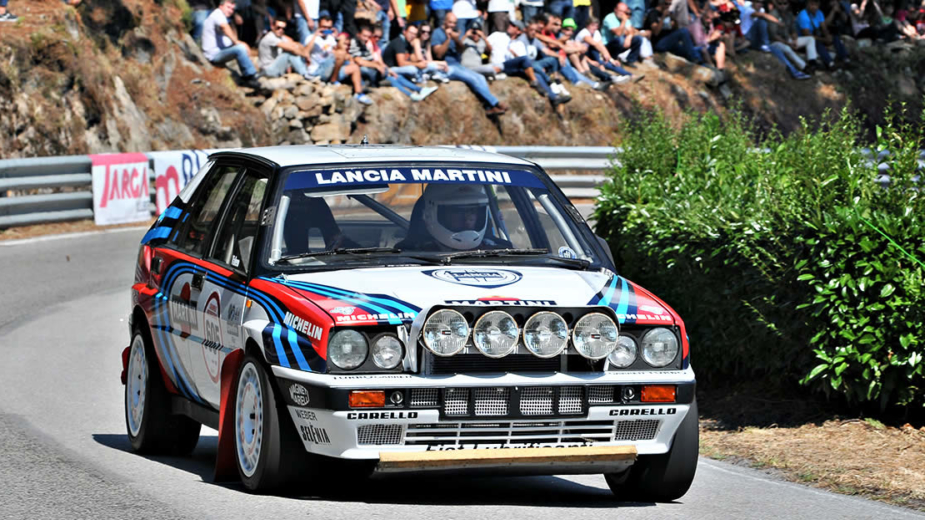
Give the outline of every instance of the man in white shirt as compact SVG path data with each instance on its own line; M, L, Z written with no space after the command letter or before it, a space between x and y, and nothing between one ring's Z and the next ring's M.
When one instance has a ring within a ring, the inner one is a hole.
M567 94L562 95L555 92L550 88L550 79L541 68L534 66L534 62L529 55L527 45L520 37L526 28L520 20L511 20L507 29L506 33L496 32L491 34L487 39L492 47L490 62L496 66L501 66L503 71L508 75L521 75L526 76L532 87L550 99L553 107L571 101L571 96Z
M257 88L256 76L257 72L249 56L249 46L245 43L238 40L228 21L235 9L235 0L222 0L218 8L213 11L203 24L202 45L203 54L214 65L219 66L233 59L236 59L241 70L243 83L247 86Z
M310 57L307 49L284 34L286 23L282 18L275 20L273 28L260 39L258 46L258 58L260 67L265 77L277 77L283 75L291 65L294 72L308 78L305 58Z

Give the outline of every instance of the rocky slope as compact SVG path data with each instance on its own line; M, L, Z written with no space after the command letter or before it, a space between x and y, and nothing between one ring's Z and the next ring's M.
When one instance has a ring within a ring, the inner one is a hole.
M18 2L19 24L4 24L0 33L0 157L263 145L267 144L358 142L364 134L377 143L611 145L634 106L661 107L674 119L691 112L742 110L750 114L761 128L790 132L799 127L799 116L818 116L828 109L837 110L849 104L867 116L871 129L876 125L888 100L907 101L909 121L918 121L925 89L925 47L892 49L872 47L857 49L854 67L834 74L820 72L809 82L791 82L770 56L751 52L730 67L732 81L720 89L709 85L710 72L671 56L658 57L657 67L640 68L644 82L616 86L603 93L572 86L573 101L556 111L522 80L514 78L492 84L492 91L511 106L511 111L497 120L487 119L473 95L460 83L446 85L422 103L413 103L393 88L373 89L374 106L357 105L347 86L336 87L289 77L270 81L276 91L255 93L236 87L230 71L207 64L181 23L186 7L184 0L87 0L76 10L53 0Z

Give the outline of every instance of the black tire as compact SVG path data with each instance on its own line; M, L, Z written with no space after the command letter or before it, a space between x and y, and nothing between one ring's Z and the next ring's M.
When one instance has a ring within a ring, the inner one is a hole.
M151 455L167 455L184 456L192 452L198 442L201 428L201 424L187 417L171 414L171 396L164 386L158 360L149 336L136 326L133 332L128 364L124 398L126 429L133 450L139 453ZM140 398L143 389L143 402L140 413L140 421L135 417L130 406L130 394ZM144 371L133 371L133 364L140 361L145 365ZM141 358L134 356L136 343L144 354ZM138 381L133 385L133 377Z
M699 449L699 421L697 404L695 399L674 437L670 450L662 455L639 456L634 465L624 472L604 475L608 485L617 499L623 501L646 502L670 502L682 497L689 489L696 472Z
M310 466L309 458L292 422L285 404L276 394L276 387L260 359L248 353L236 373L233 409L235 429L234 436L236 465L243 484L249 491L261 493L280 489L293 483L300 472L305 473ZM252 400L256 403L256 397L253 390L255 381L259 383L259 393L261 406L251 419L254 427L250 428L240 420L240 414L245 413L250 416L246 403ZM249 431L254 440L248 443L246 435ZM246 389L247 384L253 385L251 390Z

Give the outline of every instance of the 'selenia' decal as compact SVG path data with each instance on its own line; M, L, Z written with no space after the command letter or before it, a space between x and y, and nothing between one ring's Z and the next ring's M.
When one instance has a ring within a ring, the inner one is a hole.
M436 279L446 282L462 285L484 288L497 288L513 284L519 281L522 277L521 273L512 270L456 268L457 269L445 269L429 270L423 271L423 273Z

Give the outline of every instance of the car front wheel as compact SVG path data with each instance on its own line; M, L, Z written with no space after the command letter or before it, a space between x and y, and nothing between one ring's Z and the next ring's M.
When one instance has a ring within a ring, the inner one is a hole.
M665 454L639 456L634 465L624 472L604 475L608 485L618 500L641 502L670 502L683 496L689 489L696 471L699 447L699 421L697 404L695 399L674 437L670 450Z

